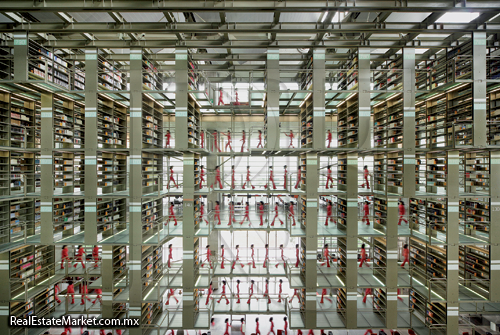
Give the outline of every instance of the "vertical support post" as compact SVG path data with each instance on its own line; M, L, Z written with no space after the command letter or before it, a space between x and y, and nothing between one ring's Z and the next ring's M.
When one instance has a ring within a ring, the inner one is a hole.
M403 153L404 157L403 164L403 197L408 198L414 197L416 188L415 181L415 103L415 94L416 90L415 83L415 48L403 48L403 107L404 111L403 118Z
M26 31L14 32L14 55L15 59L14 64L14 81L20 83L24 82L28 80L28 36Z
M129 272L130 286L129 305L130 310L129 314L131 318L141 318L142 294L142 276L141 271L142 249L142 182L142 49L131 49L130 52L130 157L130 185L129 190L130 194L129 219L130 244L129 253ZM131 335L137 335L142 334L141 329L130 328Z
M371 148L371 134L373 133L372 128L371 115L370 76L371 78L370 69L370 48L358 48L358 59L359 69L358 73L359 77L358 83L358 104L359 108L358 123L359 127L358 132L358 147L363 150Z
M279 110L279 85L280 81L279 64L279 50L268 50L267 55L267 102L266 115L267 119L266 140L266 150L279 150L280 146L280 133Z
M358 248L358 167L358 156L357 152L347 153L347 203L346 236L346 251L347 255L346 284L347 299L346 316L346 328L351 329L357 328L357 282L358 266L357 262Z
M486 32L473 32L472 36L473 40L473 122L473 143L474 147L485 147L487 140L486 102L487 89L486 76Z
M325 125L326 121L325 116L325 76L326 78L325 69L325 49L317 49L313 51L313 129L313 149L318 149L320 150L325 148Z
M0 285L0 323L6 331L4 334L11 334L10 329L15 329L7 326L9 321L10 311L11 290L11 286L8 279L10 278L10 266L9 268L10 260L10 251L0 253L0 264L2 264L0 271L0 276L4 279L2 285Z
M196 321L193 315L195 315L194 300L194 289L197 278L194 278L194 236L195 232L194 221L194 157L192 153L185 153L183 157L183 206L183 234L182 238L183 244L183 271L182 275L183 285L183 322L182 329L194 329L194 325Z
M113 286L113 245L107 245L102 245L102 252L101 256L102 262L101 266L102 276L102 318L113 318L112 298Z
M447 312L447 335L456 335L458 332L459 312L458 291L459 279L459 151L447 151L447 195L448 199L447 210L447 275L446 290Z
M386 285L387 294L386 327L391 328L397 328L397 318L391 316L396 316L398 308L397 305L398 301L397 296L398 274L398 265L397 261L398 257L398 198L387 198L386 238L386 246L387 262L385 283Z
M40 198L41 206L41 244L52 244L54 241L52 200L54 190L53 181L53 149L54 145L53 130L53 95L44 93L41 96L41 153L40 157L41 173L41 194Z
M317 285L317 257L318 239L317 235L318 215L318 205L319 201L318 192L319 183L318 164L318 155L310 153L306 155L306 228L306 276L305 281L306 297L305 328L313 329L317 327L316 299Z
M98 72L97 49L85 49L85 70L86 74L85 79L85 150L85 210L84 214L85 222L85 244L92 245L98 243L97 234L97 210L96 206L97 196L97 149L98 145L97 116L97 108Z
M495 223L500 222L500 178L490 178L490 224L489 228L490 230L489 236L490 250L490 299L492 302L496 302L500 301L500 285L491 285L493 283L498 283L500 279L500 246L498 243L497 236L500 236L500 225ZM490 152L490 176L500 176L500 152Z
M187 49L176 49L175 54L175 76L176 90L175 113L175 148L179 150L188 148L187 116L188 102L188 58Z

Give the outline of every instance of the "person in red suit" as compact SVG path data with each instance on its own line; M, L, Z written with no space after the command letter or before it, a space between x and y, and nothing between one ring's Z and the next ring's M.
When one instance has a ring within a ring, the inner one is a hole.
M172 252L173 254L172 244L169 244L168 249L169 253L168 257L167 266L169 269L171 266L171 261L173 260L173 256Z
M284 248L283 244L280 244L280 246L281 260L283 263L284 267L286 267L286 262L284 258ZM281 262L278 262L275 267L278 268L278 267L280 263Z
M270 322L270 330L267 335L271 334L276 335L275 331L274 330L274 324L272 316L269 320Z
M264 208L264 202L262 201L260 201L259 208L259 214L260 222L260 226L263 226L263 222Z
M84 258L84 254L86 257L86 253L82 245L79 245L78 248L77 254L75 260L75 262L73 266L76 268L79 261L81 263L83 268L85 269Z
M257 148L263 148L262 141L262 131L260 130L258 130L258 136L259 144L258 142Z
M327 133L327 138L328 144L327 148L330 148L332 140L332 134L330 130L328 130Z
M68 298L71 296L72 300L71 304L74 304L74 285L72 281L70 281L72 280L68 281L67 294L66 294Z
M227 153L227 147L229 146L230 151L233 151L232 146L231 132L229 129L227 133L220 133L223 135L227 136L228 140L228 141L225 146L225 150Z
M252 296L253 296L254 290L254 280L251 280L251 284L249 290L249 298L247 302L247 304L250 304Z
M221 269L222 269L226 268L224 266L224 260L225 260L224 256L225 248L224 250L224 245L221 245Z
M332 302L333 301L329 298L324 296L328 294L326 288L324 288L323 287L322 292L320 303L322 304L324 303L324 299L328 300L331 304Z
M369 181L368 177L372 175L369 172L368 167L366 164L363 169L363 177L365 181L361 186L361 188L365 187L365 184L367 189L370 189Z
M246 141L246 135L245 130L242 130L242 139L239 141L242 141L241 152L244 152L244 148Z
M220 213L220 205L219 201L216 201L215 211L214 218L214 222L217 218L218 222L217 220L218 223L216 224L220 225L221 224Z
M325 260L325 262L320 265L323 266L326 264L327 264L327 267L331 267L330 264L331 260L330 257L330 253L328 248L328 244L325 244L323 250L323 256Z
M363 207L364 217L363 215L362 222L366 222L366 225L370 225L369 216L368 218L370 211L369 204L371 204L367 201L365 201Z
M216 166L215 171L215 184L219 183L219 188L222 189L223 189L222 180L221 182L221 177L220 166ZM211 186L212 190L213 188L213 183Z
M206 304L204 305L208 305L210 297L211 297L211 295L213 292L212 282L211 281L209 286L208 293L206 300Z
M403 247L402 254L404 258L404 261L402 265L401 266L401 267L405 268L404 267L407 262L409 263L409 253L408 244L405 244Z
M298 189L299 186L301 182L301 167L299 166L297 174L297 181L294 188L297 189Z
M404 217L406 213L405 205L403 201L401 199L398 204L399 219L398 224L399 225L401 225L401 221L404 221L407 225L408 223L408 222Z
M231 189L235 189L235 166L233 165L231 169Z
M299 262L300 260L299 255L300 251L299 244L296 244L296 262L295 267L298 268L299 266Z
M81 303L80 305L84 305L85 303L85 299L86 299L90 302L92 301L90 300L92 299L88 298L88 291L87 284L83 283L80 285Z
M328 165L327 168L327 176L326 189L329 189L329 184L330 182L330 186L333 188L333 184L334 184L333 180L332 175L331 165Z
M95 263L94 266L96 268L98 267L99 257L99 247L96 245L95 245L92 252L92 255Z
M200 144L202 149L204 149L204 144L205 138L204 140L205 134L206 133L202 130L200 133Z
M371 288L367 288L365 291L363 299L363 303L366 303L368 295L373 295L372 290Z
M251 249L251 257L252 261L248 263L248 265L252 265L253 268L256 268L254 255L255 253L254 246L252 243L250 247Z
M261 333L259 327L259 318L256 318L256 330L255 335L261 335Z
M254 188L256 187L251 184L250 175L250 166L247 166L247 169L246 180L242 187L242 189L245 189L246 184L249 183L247 184L253 188L251 189L256 189Z
M208 220L204 217L205 212L204 207L204 203L203 200L200 204L200 218L205 221L207 225L209 224Z
M240 223L241 226L245 220L249 220L248 221L251 225L251 222L249 216L249 204L250 203L246 202L245 209L245 215L244 217Z
M233 259L232 269L234 270L235 268L236 262L240 260L239 257L239 245L236 245L235 248L236 252L236 256L234 260ZM240 264L243 269L244 265L243 262L242 264L241 262Z
M172 202L170 202L169 211L169 216L167 222L164 224L166 225L173 219L175 223L174 226L177 226L178 223L175 215L174 208L174 203Z
M64 262L70 262L69 252L66 244L62 246L61 255L61 269L64 269Z
M174 178L174 171L172 166L170 166L169 179L169 183L168 181L167 187L169 190L170 186L170 182L173 182L174 186L176 186L176 188L180 188L179 187Z
M264 298L268 297L268 304L272 303L271 302L269 294L269 280L267 279L265 279L265 291L263 295Z
M58 295L59 291L60 293L59 284L55 284L54 286L54 290L55 294L54 292L55 299L58 304L61 304L62 301L59 299Z
M296 296L299 301L300 304L300 297L298 291L298 289L294 289L294 292L292 297L289 301L290 304L294 299Z
M237 298L237 302L235 303L239 303L241 302L240 299L240 289L239 287L240 281L239 279L235 282L237 282L236 289L237 287L237 292L236 296Z
M167 130L166 133L165 138L166 136L166 144L165 148L169 148L170 147L170 143L171 135L170 130Z
M220 106L221 104L224 105L223 98L223 90L221 86L219 89L219 96L218 105Z
M218 134L217 130L214 130L214 132L212 134L214 138L214 141L212 147L212 151L214 151L214 145L215 147L215 151L217 151L221 152L221 150L218 145Z
M204 167L202 164L200 167L200 176L199 189L202 189L203 187L202 183L205 182L205 172Z
M275 216L272 221L271 226L274 226L274 221L275 223L276 218L278 218L282 226L284 224L282 220L278 217L278 202L275 202L275 206L274 210L275 212Z
M231 224L236 222L235 217L235 212L234 203L232 200L229 204L229 221L228 226L232 225Z
M367 256L365 246L365 244L362 244L361 249L361 259L359 267L362 267L363 263L365 263L365 265L369 267L370 266L367 261Z
M287 169L287 165L284 165L284 184L283 188L286 189L287 187L287 176L288 172Z
M95 289L94 291L96 294L97 295L95 300L91 303L94 304L98 301L102 304L102 289Z
M229 324L229 320L227 317L225 320L226 327L224 335L230 335L229 332L229 328L232 326Z
M281 279L279 279L278 295L278 303L281 303L282 301L281 295L282 293L282 288L283 280Z
M290 218L294 221L293 222L292 226L295 226L296 225L294 209L294 204L291 200L290 202L289 209L289 214L288 212L289 218Z
M221 303L220 302L224 297L226 300L226 305L230 304L229 303L229 301L226 295L226 281L224 280L222 280L222 284L223 284L221 295L218 301L217 302L217 303Z
M211 269L213 268L212 265L211 259L212 255L211 250L209 245L207 245L206 248L207 252L206 255L206 259L207 263L209 263ZM204 265L205 264L200 265L203 267Z
M263 268L266 268L268 266L269 260L269 247L267 243L265 246L266 254L265 252L265 257L263 265Z
M269 179L270 183L269 184L271 184L272 182L273 188L274 189L276 189L276 186L274 180L273 172L273 168L271 165L269 168L270 172ZM267 184L263 187L265 188L269 187L267 186L269 185Z
M328 226L328 221L332 222L336 221L333 218L332 206L332 202L330 201L328 201L327 210L327 216L325 222L325 226Z
M295 137L293 132L294 131L290 130L290 133L284 133L286 136L290 138L290 139L289 147L287 148L295 148L293 144L293 138Z

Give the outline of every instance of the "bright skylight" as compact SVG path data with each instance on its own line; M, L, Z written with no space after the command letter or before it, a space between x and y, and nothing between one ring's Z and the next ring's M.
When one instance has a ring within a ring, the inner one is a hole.
M435 22L438 23L468 23L475 19L479 16L480 13L475 12L471 13L461 12L451 12L445 14Z

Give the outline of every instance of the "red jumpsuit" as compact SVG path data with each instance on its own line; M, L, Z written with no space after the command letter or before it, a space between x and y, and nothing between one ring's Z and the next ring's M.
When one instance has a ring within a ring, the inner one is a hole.
M399 217L398 225L401 225L401 221L407 222L405 223L408 224L408 221L404 218L405 212L406 214L405 206L401 203L398 205Z
M220 176L220 169L218 166L215 171L215 180L216 184L218 181L219 185L219 188L222 189L223 189L223 187Z
M200 218L201 216L202 220L206 220L205 221L208 226L209 223L207 219L205 218L204 217L204 205L205 204L201 203L200 208Z
M175 223L174 226L178 225L177 224L177 220L174 212L174 205L170 205L169 210L169 217L167 223L172 219L173 219Z
M404 262L403 263L401 266L404 267L407 262L409 263L409 250L410 249L406 248L402 250L402 254L404 258Z
M258 140L259 138L259 144L258 142L257 148L263 148L262 141L262 133L259 133Z
M332 140L332 134L330 131L327 136L328 144L327 148L330 148Z
M294 135L292 131L291 130L289 134L285 134L287 133L284 134L291 139L290 140L289 147L287 148L293 147L294 149L293 141Z
M259 327L259 323L260 322L256 321L256 331L255 335L257 335L257 334L261 335L261 333Z
M271 321L270 332L269 330L268 335L272 333L272 334L276 335L275 331L274 330L274 323L271 319L270 323Z
M361 250L361 261L359 267L363 267L362 266L364 262L368 267L370 265L367 262L367 258L366 251L363 247Z
M67 295L68 297L71 296L72 300L71 304L74 304L74 286L75 285L71 284L69 286L68 284L67 291Z
M59 287L57 283L54 287L54 290L55 294L54 292L55 299L57 303L61 303L61 301L58 296L59 291Z
M272 181L273 189L276 189L276 186L274 180L273 174L273 170L270 170L270 174L269 179L271 183ZM267 184L266 183L265 188L267 188Z
M242 187L242 190L243 188L244 190L247 183L253 188L251 189L255 189L255 186L252 185L250 179L250 170L248 169L247 171L246 180Z
M218 225L222 224L221 223L220 216L220 205L216 204L215 209L214 221L216 218L218 221Z
M69 252L67 248L63 248L61 252L61 269L64 269L64 262L66 261L70 261L70 259L68 255Z
M81 305L84 305L85 303L85 299L88 299L86 300L91 301L91 299L87 297L88 291L87 285L80 285L81 303Z
M327 176L326 189L329 189L329 184L330 182L330 186L333 187L333 179L331 175L332 172L330 167L329 169L328 167L327 172Z
M294 212L293 205L290 205L289 208L289 218L290 216L293 220L293 222L292 226L295 226L296 225L295 216Z
M204 138L205 134L204 131L201 131L200 134L200 140L201 148L204 148Z
M322 294L320 303L324 303L324 298L325 298L324 296L328 294L327 291L327 289L325 288L322 289ZM330 298L326 297L326 298L331 304L332 300Z
M260 222L260 226L263 226L263 219L264 209L264 205L260 204L262 205L259 205L259 212Z
M285 167L284 176L284 189L286 189L287 185L287 170Z
M367 297L369 295L374 295L372 294L372 290L371 288L367 288L365 291L365 293L363 299L363 303L366 303Z
M84 249L82 246L78 251L75 262L74 267L76 268L79 261L81 263L83 268L85 268L85 265L83 261L84 261L83 256L85 253Z
M283 248L279 248L281 249L281 261L283 261L285 267L284 251L284 250ZM276 265L276 269L279 265L279 261Z
M295 297L297 297L299 301L300 304L300 298L298 294L298 290L297 292L298 289L294 289L294 293L290 301L290 303L292 302Z
M212 134L214 138L214 144L214 145L213 144L212 147L212 151L214 151L214 146L215 145L216 152L218 150L220 153L221 151L221 150L218 146L218 133L216 131Z
M284 224L282 220L279 218L278 217L278 205L275 205L275 209L274 207L275 212L275 216L271 224L271 226L274 226L274 221L275 223L276 218L278 218L282 226Z
M253 261L247 264L250 265L252 264L252 267L255 268L256 268L254 256L255 251L252 247L251 251L252 250L251 256L252 260Z
M265 259L263 264L263 268L266 268L267 264L269 261L269 248L267 247L264 249L266 250Z
M98 299L101 303L102 305L102 299L101 297L102 293L102 289L96 289L94 290L97 295L95 300L91 303L95 304Z
M93 249L92 255L94 259L95 262L94 267L96 268L98 267L99 257L99 247L97 246L96 245Z
M296 262L295 267L298 268L299 262L299 251L300 251L298 247L296 249Z
M212 269L211 256L212 256L210 248L207 248L207 250L206 261L210 264L210 268ZM204 265L205 264L200 265L203 267Z
M299 166L298 173L297 181L295 185L295 189L297 189L299 186L301 182L301 169Z
M232 169L231 182L231 188L234 189L235 187L235 171L236 170Z
M332 213L332 207L329 203L327 206L327 216L325 222L325 226L328 226L328 221L330 218L330 222L333 222Z
M226 329L224 335L230 335L229 332L229 328L231 327L229 323L230 322L226 322ZM228 301L227 305L229 303Z
M171 260L173 260L173 254L172 256L173 249L169 248L168 262L167 263L168 268L172 267L171 266Z
M369 173L368 169L364 169L363 173L363 177L365 181L366 182L362 184L361 187L364 187L366 185L367 190L368 189L370 188L369 181L368 176L369 178Z
M234 206L231 202L229 205L229 221L228 226L232 225L230 224L236 222L235 217L235 211Z
M243 222L245 221L246 218L249 222L250 224L249 213L249 207L247 204L245 207L245 215L241 222L240 221L240 225L244 223Z
M239 257L239 249L240 248L236 249L236 258L233 260L232 269L236 268L235 267L236 262L240 260ZM242 264L241 262L240 264L243 269L244 265L243 262Z
M278 299L278 303L281 303L282 299L281 298L282 288L282 284L280 281L279 286ZM285 328L286 330L286 325Z
M224 105L223 98L223 91L221 90L219 90L219 94L220 92L219 96L218 105L222 105L220 104Z
M237 289L237 297L238 299L236 303L240 303L240 293L239 284L238 282L236 287Z
M165 135L166 139L166 146L165 146L166 148L170 147L170 143L171 135L172 134L168 133Z
M254 290L253 286L254 284L252 283L249 289L249 298L247 302L247 304L251 304L250 303Z
M170 186L170 182L173 182L177 189L179 187L176 182L174 178L174 172L172 166L170 169L170 175L168 184L167 188L171 187Z
M231 137L231 133L227 133L226 136L228 137L228 141L225 146L225 151L227 151L227 147L229 146L231 152L232 150L232 144Z
M208 293L206 301L206 304L207 306L211 295L213 292L212 284L211 286L210 284L208 291Z
M331 267L330 264L331 260L330 259L330 255L329 250L326 246L323 251L323 255L326 261L320 265L322 266L326 264L327 264L327 267Z
M243 133L242 138L240 141L242 141L241 152L245 151L244 150L244 146L246 142L246 135L247 134Z
M203 182L205 182L204 175L205 177L205 173L204 168L201 168L200 173L200 180L199 187L201 190L203 186L202 185Z
M223 248L221 248L221 269L222 269L226 268L224 266L224 255L225 249Z
M221 295L218 301L219 304L221 300L224 297L226 300L226 304L229 304L229 301L226 295L226 286L227 285L223 284Z
M267 297L268 297L268 304L272 303L271 302L269 295L268 283L266 281L265 287L264 298Z
M362 219L362 222L366 222L367 225L370 225L370 222L368 217L369 213L369 205L365 203L363 207L364 215Z

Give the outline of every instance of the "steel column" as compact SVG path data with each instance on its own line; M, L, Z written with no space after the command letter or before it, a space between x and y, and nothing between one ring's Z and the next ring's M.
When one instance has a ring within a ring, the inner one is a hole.
M41 194L40 198L41 206L41 244L52 244L54 241L53 214L52 201L54 190L54 174L53 149L54 145L53 124L53 95L44 93L41 96L41 152L40 156L41 174Z
M370 92L371 88L370 81L371 76L370 69L370 48L359 48L358 53L358 64L359 68L358 73L358 110L358 148L364 150L371 148L371 137L373 133L373 125L371 121L371 97Z
M266 80L267 86L267 104L266 109L267 113L266 116L267 118L266 141L265 145L267 150L279 150L280 146L280 125L279 114L280 110L279 101L280 96L279 89L280 80L279 63L279 50L268 50L267 55L267 73Z
M416 90L415 79L415 48L403 48L403 105L404 109L403 122L403 144L404 154L403 179L403 197L407 198L414 197L416 188L415 181L415 104L415 94Z
M486 80L486 32L473 32L472 36L473 42L473 122L473 133L474 139L472 144L476 147L485 147L487 139L486 102L486 95L487 97L486 88L487 85Z
M326 121L325 116L325 75L326 77L325 68L325 49L318 49L313 51L313 84L312 88L313 92L312 96L313 102L313 149L321 150L325 148L325 125Z
M175 108L175 149L188 149L187 115L188 103L188 92L189 88L188 83L188 56L187 49L176 49L175 54L175 81L176 85Z

